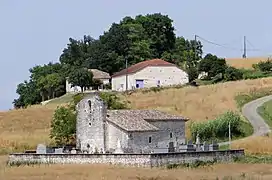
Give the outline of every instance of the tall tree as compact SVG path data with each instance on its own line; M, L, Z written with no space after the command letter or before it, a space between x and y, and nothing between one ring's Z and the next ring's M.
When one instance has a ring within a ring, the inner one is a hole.
M16 93L19 94L19 98L18 99L14 99L13 103L15 108L27 107L27 106L41 102L41 98L37 89L37 87L34 81L28 81L30 82L25 81L24 82L19 84L17 87Z
M83 93L84 89L91 87L93 78L93 74L91 72L84 68L77 68L79 69L74 69L69 75L68 79L72 86L77 86L81 87L81 90Z
M208 73L208 78L212 78L219 74L221 74L223 75L227 67L227 65L225 59L221 58L218 58L217 56L210 54L208 54L200 61L199 66L199 72L204 72Z

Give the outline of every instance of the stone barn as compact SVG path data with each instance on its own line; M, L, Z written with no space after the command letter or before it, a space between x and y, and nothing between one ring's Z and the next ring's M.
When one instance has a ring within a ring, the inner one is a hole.
M99 96L100 95L89 94L82 100L81 100L77 106L78 115L77 116L77 130L76 134L77 138L77 148L90 153L151 153L170 152L174 152L178 149L179 145L185 143L185 123L188 119L186 118L170 114L156 110L108 110L105 104Z

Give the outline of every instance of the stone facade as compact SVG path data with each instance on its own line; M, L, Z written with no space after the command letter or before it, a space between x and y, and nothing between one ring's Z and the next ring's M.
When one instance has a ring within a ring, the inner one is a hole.
M186 119L182 117L167 114L159 111L151 110L116 110L112 111L108 110L105 104L97 94L89 94L81 100L77 106L78 115L77 120L77 148L90 153L99 152L107 153L112 153L116 150L118 142L120 143L122 151L125 153L142 153L163 152L168 152L169 148L177 149L179 145L185 142L185 123Z
M174 121L168 120L170 121L155 121L149 122L159 129L158 131L148 132L132 132L129 139L128 144L128 146L132 148L134 153L142 153L163 152L167 152L169 151L169 147L173 146L174 149L178 149L179 145L185 143L185 122L181 121Z
M98 95L88 94L77 106L77 110L78 114L77 119L77 126L76 130L77 142L77 148L83 150L81 151L98 152L105 152L106 146L106 134L105 136L106 130L106 106L102 100Z
M228 162L232 161L236 157L244 157L244 150L229 150L227 151L219 151L197 152L175 153L144 154L10 154L8 162L9 164L28 163L42 163L47 164L51 163L64 164L104 164L123 165L127 166L148 167L159 167L174 164L191 163L197 160L205 162L206 161L211 161L216 160L219 162Z

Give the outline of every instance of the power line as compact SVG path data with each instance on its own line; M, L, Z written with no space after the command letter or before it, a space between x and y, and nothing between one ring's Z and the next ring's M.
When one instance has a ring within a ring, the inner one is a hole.
M240 51L241 52L245 50L243 49L241 49L233 47L226 46L212 41L206 39L197 35L196 36L203 41L207 42L207 43L215 45L223 48L228 49L235 51ZM261 51L258 49L247 49L247 51Z

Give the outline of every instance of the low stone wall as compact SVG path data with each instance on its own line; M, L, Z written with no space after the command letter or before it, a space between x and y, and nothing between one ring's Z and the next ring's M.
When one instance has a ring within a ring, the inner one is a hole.
M240 157L244 156L244 150L228 150L226 151L220 151L198 152L192 152L174 153L152 154L23 154L10 154L9 159L9 164L40 164L38 163L45 164L104 164L123 165L127 166L148 167L156 167L165 166L170 164L174 164L191 163L197 160L204 161L212 161L216 159L219 162L228 162L232 161L234 157Z
M228 150L224 151L215 151L189 152L175 153L155 154L151 154L150 166L153 167L157 167L164 166L172 164L192 163L198 160L199 161L207 162L208 161L212 161L216 160L218 162L231 162L236 157L243 157L244 155L244 150Z

